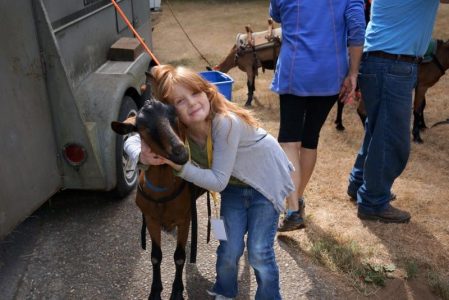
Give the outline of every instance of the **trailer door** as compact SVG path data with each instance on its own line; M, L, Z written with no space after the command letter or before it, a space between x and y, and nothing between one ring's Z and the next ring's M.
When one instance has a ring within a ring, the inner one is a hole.
M3 1L0 5L0 36L2 40L0 50L0 239L4 236L42 204L60 188L62 180L58 167L57 149L45 82L44 69L41 62L40 50L33 14L32 1Z

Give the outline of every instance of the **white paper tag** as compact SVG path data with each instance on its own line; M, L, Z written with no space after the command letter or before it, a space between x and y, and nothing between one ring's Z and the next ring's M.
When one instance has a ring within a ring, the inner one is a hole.
M218 240L227 241L227 238L223 219L211 218L211 226L214 237Z

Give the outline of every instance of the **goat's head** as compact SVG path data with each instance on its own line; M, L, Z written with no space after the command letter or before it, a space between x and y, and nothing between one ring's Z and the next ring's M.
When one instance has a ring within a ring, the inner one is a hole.
M151 99L146 101L143 106L135 116L129 118L123 122L119 122L115 121L111 123L112 129L117 133L123 135L133 132L138 132L142 140L150 147L153 152L178 164L185 164L188 160L188 153L183 143L181 131L178 119L174 107L163 103L155 99Z

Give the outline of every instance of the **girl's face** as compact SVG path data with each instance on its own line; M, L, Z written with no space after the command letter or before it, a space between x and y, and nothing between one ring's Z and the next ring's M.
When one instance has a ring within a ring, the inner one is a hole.
M190 89L180 84L174 84L173 91L171 97L173 100L173 104L177 112L177 114L181 122L188 127L205 121L209 115L210 109L210 104L209 100L204 92L194 92Z

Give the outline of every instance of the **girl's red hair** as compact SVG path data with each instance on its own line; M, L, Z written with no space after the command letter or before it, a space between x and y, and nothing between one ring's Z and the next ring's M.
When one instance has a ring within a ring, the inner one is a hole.
M216 86L204 79L197 73L187 68L181 66L175 67L168 65L160 65L152 68L151 73L151 77L153 90L152 91L155 98L165 103L173 104L173 100L171 97L174 85L179 84L187 88L193 92L204 92L207 96L211 105L210 118L212 119L215 114L219 114L228 115L230 111L238 116L249 125L254 127L258 127L258 121L254 118L250 112L227 100L223 95L219 93Z

